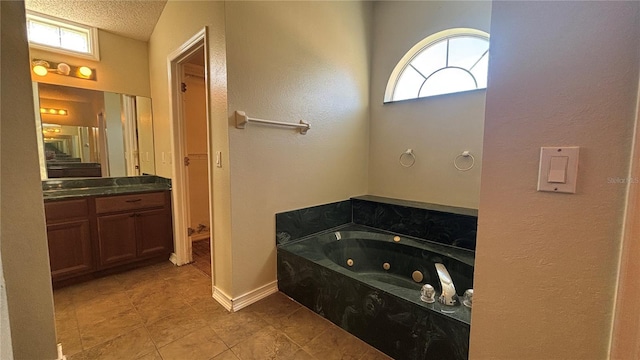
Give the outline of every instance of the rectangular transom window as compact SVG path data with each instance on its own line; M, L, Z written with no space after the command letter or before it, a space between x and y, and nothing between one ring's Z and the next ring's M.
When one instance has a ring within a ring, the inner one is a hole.
M31 47L65 54L73 56L92 59L99 60L97 28L95 28L48 16L32 12L27 12L27 23L28 39Z

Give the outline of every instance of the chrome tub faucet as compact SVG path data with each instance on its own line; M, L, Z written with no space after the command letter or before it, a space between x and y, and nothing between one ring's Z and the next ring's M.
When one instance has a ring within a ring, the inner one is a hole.
M458 304L458 297L451 277L444 264L440 263L435 263L437 274L441 284L442 292L438 300L441 303L448 306L454 306Z

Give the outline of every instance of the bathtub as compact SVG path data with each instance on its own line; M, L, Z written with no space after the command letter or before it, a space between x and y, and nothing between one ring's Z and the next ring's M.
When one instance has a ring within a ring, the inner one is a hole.
M473 287L474 252L466 250L390 233L360 225L349 224L286 244L278 245L278 286L282 292L363 340L396 359L467 359L471 310L464 306L445 306L437 302L430 304L420 301L420 288L427 283L431 284L439 295L440 287L434 264L441 263L445 265L453 280L457 293L461 297L465 290ZM414 281L411 275L418 271L422 276L421 281Z

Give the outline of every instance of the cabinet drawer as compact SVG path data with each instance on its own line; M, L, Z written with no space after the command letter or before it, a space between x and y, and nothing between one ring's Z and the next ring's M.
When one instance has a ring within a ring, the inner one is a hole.
M69 200L50 202L45 203L45 213L47 222L71 219L76 218L85 218L89 215L88 199L79 199L77 200Z
M154 193L136 194L105 197L95 199L96 205L96 213L100 214L103 213L114 212L156 207L163 207L165 204L165 196L164 192L158 192Z

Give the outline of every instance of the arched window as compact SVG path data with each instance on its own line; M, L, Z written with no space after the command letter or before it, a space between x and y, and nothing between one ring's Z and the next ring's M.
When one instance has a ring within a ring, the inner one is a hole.
M428 37L421 41L408 51L396 66L389 79L385 93L384 103L390 102L486 88L487 84L488 59L489 55L489 33L474 29L457 28L439 32Z

